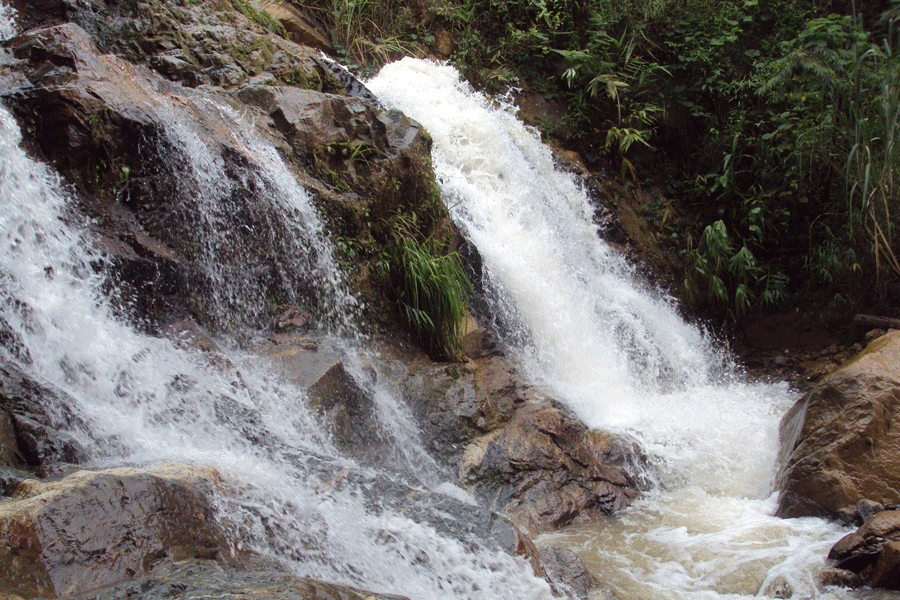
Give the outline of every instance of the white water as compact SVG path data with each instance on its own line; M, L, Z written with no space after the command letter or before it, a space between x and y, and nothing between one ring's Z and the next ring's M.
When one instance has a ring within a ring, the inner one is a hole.
M223 350L227 360L181 349L174 340L142 334L116 316L102 292L103 276L93 266L103 264L103 256L93 248L68 208L72 201L54 172L29 158L21 148L21 134L10 112L0 105L0 308L1 354L29 374L66 392L59 406L48 407L55 424L75 437L91 458L90 466L151 465L172 461L212 466L223 476L216 500L220 518L248 547L279 560L297 574L422 599L550 598L549 588L524 561L469 541L464 544L386 507L374 511L364 492L387 477L360 467L334 450L323 426L306 406L303 393L274 373L263 360L236 350ZM218 106L207 114L221 113L224 123L241 137L254 174L285 209L283 227L295 230L305 244L326 248L313 214L304 211L307 198L272 150L253 135L237 116ZM172 170L204 190L203 203L228 198L227 182L214 183L216 159L174 110L167 137L176 150ZM12 33L12 12L0 3L0 38ZM324 294L341 299L331 272L319 278ZM322 251L305 275L313 275L332 259ZM167 111L173 106L160 97L158 110ZM225 297L225 304L237 304L240 299ZM213 217L198 226L216 225Z
M386 104L421 122L434 139L433 162L453 219L481 253L489 303L509 347L534 379L548 385L590 425L636 436L653 460L658 486L610 524L577 527L542 537L541 542L560 544L578 551L595 574L623 600L694 598L742 598L760 595L804 597L845 597L848 592L818 589L815 576L829 547L846 531L819 519L777 520L772 492L779 418L796 399L785 386L742 383L722 351L700 330L682 321L668 297L641 284L630 266L598 237L587 195L570 176L554 168L552 156L536 134L517 121L511 109L473 92L450 66L406 58L385 68L366 85Z

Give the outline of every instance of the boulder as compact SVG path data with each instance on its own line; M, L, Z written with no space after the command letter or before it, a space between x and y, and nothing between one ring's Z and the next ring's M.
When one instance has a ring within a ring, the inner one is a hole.
M592 592L596 591L600 584L598 580L588 571L579 557L570 550L554 547L543 547L538 550L545 576L559 596L581 600L588 600Z
M837 518L847 509L852 510L864 498L886 505L900 503L900 332L893 332L876 339L862 352L820 382L788 411L781 423L782 463L778 478L780 492L778 514L783 517L818 516Z
M185 600L204 600L212 598L251 598L255 600L403 600L402 597L369 592L307 578L300 578L275 570L243 570L231 568L218 562L201 559L167 561L152 570L150 574L105 589L96 593L82 597L83 600L118 600L122 598L133 600L153 600L175 597Z
M837 569L857 574L872 587L900 590L900 510L887 510L878 513L871 517L855 532L849 534L837 542L829 553L828 558L834 562Z
M118 301L139 319L155 323L186 314L208 327L263 320L274 298L290 301L320 315L329 313L315 270L321 249L312 244L297 244L296 224L286 218L283 204L294 201L271 192L277 177L260 165L266 162L245 138L256 138L286 159L286 169L310 192L323 216L343 234L360 240L357 245L390 239L388 220L395 212L418 213L422 231L443 240L449 236L449 219L435 191L429 153L430 143L417 124L397 112L384 111L371 101L291 86L276 77L270 86L251 82L234 95L212 86L187 87L145 67L103 52L88 32L73 22L25 32L5 43L9 56L0 67L0 89L7 91L7 103L23 125L27 143L72 183L94 239L108 256ZM204 155L205 146L220 168L215 186L193 173L192 159ZM171 70L187 63L167 53L144 61ZM281 39L282 54L308 55L307 50ZM353 269L351 276L370 281L367 268ZM16 343L0 329L0 344L13 347ZM389 290L368 290L380 299L390 295ZM222 230L230 231L227 244L217 237ZM254 115L240 126L240 112Z
M286 379L299 388L306 391L306 402L327 431L332 442L338 450L367 464L382 466L390 452L390 440L385 437L379 426L371 398L347 369L339 352L318 340L315 331L294 331L272 335L265 343L253 349L256 353L269 359L271 363Z
M217 477L215 471L170 464L153 472L122 468L99 471L79 471L55 482L23 481L10 499L0 504L0 530L3 542L0 546L0 588L28 597L58 597L84 593L147 573L161 559L211 558L225 560L231 556L231 547L217 526L207 495Z
M528 536L576 523L594 520L626 507L639 495L640 485L631 475L645 461L636 443L625 437L588 429L581 421L543 391L527 382L508 359L494 352L488 335L473 344L477 357L460 364L435 364L420 356L405 354L397 347L381 347L380 370L406 401L422 430L422 437L433 457L457 473L459 484L471 492L482 506L510 517Z
M638 485L631 475L642 458L636 444L622 437L589 429L579 420L555 403L547 400L522 406L503 427L478 438L468 445L460 463L459 478L483 505L507 515L530 536L571 524L596 520L627 507L639 495Z

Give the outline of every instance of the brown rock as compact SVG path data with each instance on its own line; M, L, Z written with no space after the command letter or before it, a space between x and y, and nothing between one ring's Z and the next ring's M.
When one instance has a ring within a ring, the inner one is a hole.
M281 0L251 0L252 4L258 9L266 12L281 23L291 41L308 46L318 48L329 54L334 54L334 49L326 36L306 20L302 12L288 2Z
M83 600L118 600L125 598L132 600L153 600L175 597L185 600L205 600L215 598L235 598L259 600L405 600L399 596L374 593L306 578L299 578L283 572L255 570L236 570L208 560L187 560L173 563L165 563L154 569L150 575L111 587L95 594L83 598Z
M866 582L857 574L847 570L832 568L826 568L820 573L819 580L822 586L834 586L850 588L857 588L865 586Z
M467 447L460 464L459 478L464 485L468 486L483 505L507 515L530 536L569 524L594 520L628 506L638 494L637 484L629 474L629 467L643 460L635 446L613 435L587 429L584 424L549 401L530 403L518 409L510 421L501 428L477 439Z
M164 558L224 558L230 555L229 546L213 519L206 492L218 475L213 471L170 464L153 472L124 468L96 472L80 471L56 482L45 483L30 479L19 485L12 500L0 504L0 529L4 543L0 545L0 587L28 597L38 595L53 597L83 593L146 573L155 563Z
M572 133L565 121L567 114L566 106L558 100L548 100L541 94L531 89L527 84L523 84L521 93L516 99L516 104L519 109L519 116L524 122L546 130L559 137L566 137Z
M834 545L829 553L828 558L835 561L837 569L849 571L860 575L870 586L894 589L900 589L900 510L887 510L876 514L869 519L856 531L844 537Z
M5 467L12 467L16 468L22 466L21 453L18 447L12 417L7 411L0 409L0 468Z
M888 505L900 502L900 363L900 331L878 338L861 353L819 383L786 414L781 423L783 465L779 473L778 484L782 491L779 500L778 516L791 517L814 515L837 518L841 508L868 499Z
M435 40L433 44L434 52L440 57L445 59L450 57L455 48L455 44L449 32L443 28L439 28L435 33Z
M869 577L869 582L872 587L900 590L900 540L896 540L885 543L882 549Z

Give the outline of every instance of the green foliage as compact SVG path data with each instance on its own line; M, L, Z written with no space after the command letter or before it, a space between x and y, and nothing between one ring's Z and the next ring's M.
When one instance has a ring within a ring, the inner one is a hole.
M421 55L420 40L415 27L416 20L413 16L413 6L398 0L329 0L309 7L319 12L321 18L327 25L336 52L349 67L373 65L377 66L406 55Z
M463 323L468 299L472 291L471 284L462 265L459 255L455 252L443 255L437 254L431 237L421 241L415 217L398 214L391 219L392 240L387 247L388 259L384 267L396 286L402 317L413 333L432 353L445 355L454 360L462 357Z
M236 9L247 17L261 26L268 31L286 39L287 34L282 24L266 12L258 9L245 0L231 0L234 7Z
M747 246L743 245L736 251L724 223L720 220L705 228L696 247L689 237L685 258L688 266L684 283L685 296L692 302L724 307L734 317L739 317L763 305L775 305L783 300L787 279L782 273L772 273L759 263Z
M702 306L723 308L734 318L785 299L789 274L793 292L804 292L803 286L829 286L850 300L880 294L900 283L900 250L897 246L897 144L900 115L899 1L891 0L883 18L876 12L882 4L865 5L866 16L827 14L840 5L813 0L447 0L398 4L396 0L332 0L319 6L333 26L333 40L348 58L386 60L400 54L421 54L439 27L451 32L456 47L451 60L475 86L498 92L519 76L548 100L563 100L569 109L565 146L578 150L590 168L624 180L656 179L668 181L666 207L677 213L685 242L686 295Z
M785 54L774 65L774 74L759 91L807 104L817 114L804 122L804 130L797 140L795 153L810 165L822 165L842 177L844 185L824 190L810 229L810 249L806 266L822 281L846 283L852 276L865 287L872 278L880 285L900 276L900 265L897 258L897 217L900 206L896 177L900 163L900 126L900 68L897 2L893 11L886 12L883 22L886 29L879 42L852 16L831 15L810 21L809 26L794 39L784 44Z

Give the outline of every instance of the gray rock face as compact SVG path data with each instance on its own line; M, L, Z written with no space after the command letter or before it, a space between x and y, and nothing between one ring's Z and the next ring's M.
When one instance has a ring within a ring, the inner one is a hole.
M473 490L480 502L494 510L509 515L518 526L531 535L559 528L568 524L596 520L626 507L639 495L638 486L631 474L642 460L638 448L627 440L602 432L589 430L580 422L550 401L522 406L505 426L475 440L466 449L460 465L460 480Z
M893 332L875 340L861 353L824 379L798 402L783 418L781 426L783 465L779 474L780 497L778 515L788 517L815 515L836 518L848 509L852 512L861 500L871 500L886 505L900 503L900 370L900 332Z
M78 419L67 407L71 404L66 401L64 392L43 384L28 376L16 366L8 363L0 363L0 427L3 449L0 466L19 468L29 467L44 474L60 463L80 463L84 457L84 450L77 441L56 428L60 422L72 422Z
M201 59L172 55L168 36L127 53L134 63L98 49L98 38L110 49L118 49L120 20L142 24L170 14L163 6L154 18L152 1L133 14L97 11L91 19L70 7L60 11L92 29L91 34L74 21L28 31L6 43L6 58L0 68L0 91L30 137L29 142L74 186L97 243L109 257L123 305L154 323L184 313L209 326L220 327L234 320L260 324L273 297L302 306L319 315L334 303L324 298L314 274L321 249L297 245L295 227L279 216L285 209L272 201L273 175L265 173L244 138L255 137L278 150L292 176L311 193L322 218L340 226L340 234L359 237L362 244L384 235L378 228L396 211L423 212L422 227L444 237L450 232L446 212L436 209L428 141L415 123L397 112L386 112L369 101L300 87L267 61L269 77L244 78L243 87L235 91L191 81ZM307 80L325 72L309 50L278 38L253 34L278 46L270 61L291 60ZM192 161L203 158L202 144L215 159L219 172L213 186L192 174ZM204 28L203 40L216 39L227 48L228 35L210 32L212 12L203 23L189 20L195 8L185 9L184 20L171 26ZM248 74L240 57L225 55L217 70ZM227 245L204 233L209 217L230 234ZM234 133L241 113L248 114L246 133ZM360 268L350 275L372 286L368 271ZM240 288L220 290L239 278ZM384 298L390 292L365 288ZM207 206L214 195L216 208Z

